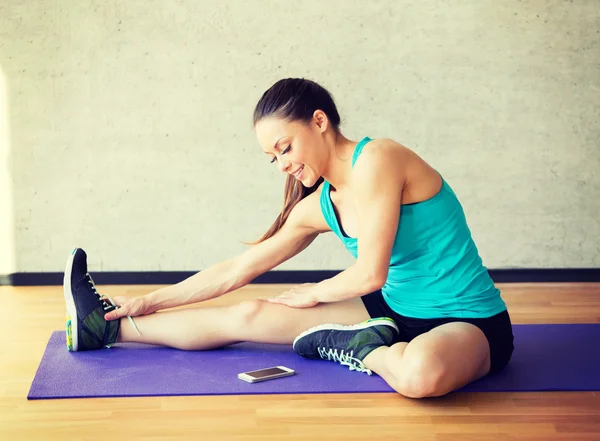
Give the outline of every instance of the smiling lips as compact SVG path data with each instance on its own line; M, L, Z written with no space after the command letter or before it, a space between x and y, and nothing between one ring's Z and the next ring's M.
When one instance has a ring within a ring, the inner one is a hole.
M293 173L291 174L298 179L302 173L303 169L304 169L304 165L297 170Z

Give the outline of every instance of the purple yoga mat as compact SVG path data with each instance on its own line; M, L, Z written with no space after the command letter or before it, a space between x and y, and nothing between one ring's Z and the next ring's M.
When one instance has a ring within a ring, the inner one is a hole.
M220 349L207 351L186 351L140 344L120 344L110 349L71 353L66 350L65 331L55 331L51 336L28 395L28 399L143 396L338 393L394 392L380 377L351 371L335 362L303 359L294 353L290 346L242 343ZM475 392L506 391L600 391L600 324L573 324L569 325L514 325L515 349L511 362L503 371L472 383L460 390ZM297 371L295 376L251 384L238 380L238 373L278 365L286 366Z

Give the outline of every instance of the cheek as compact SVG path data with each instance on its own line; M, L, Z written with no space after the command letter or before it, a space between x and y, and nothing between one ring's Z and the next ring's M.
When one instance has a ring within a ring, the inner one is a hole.
M307 161L310 162L310 159L306 157L306 155L302 152L295 151L292 160L294 164L302 165L306 164Z

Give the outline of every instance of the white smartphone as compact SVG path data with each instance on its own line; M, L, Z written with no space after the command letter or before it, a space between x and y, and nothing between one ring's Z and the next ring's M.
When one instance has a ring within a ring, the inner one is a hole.
M294 370L283 366L276 366L258 370L246 372L238 374L239 379L250 383L254 383L289 376L296 374Z

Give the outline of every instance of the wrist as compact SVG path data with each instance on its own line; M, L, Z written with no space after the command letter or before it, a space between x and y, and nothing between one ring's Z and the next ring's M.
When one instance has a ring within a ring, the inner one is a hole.
M143 297L144 305L151 313L157 312L157 311L162 309L166 309L170 307L169 302L169 296L165 293L163 289L158 290L150 293Z

